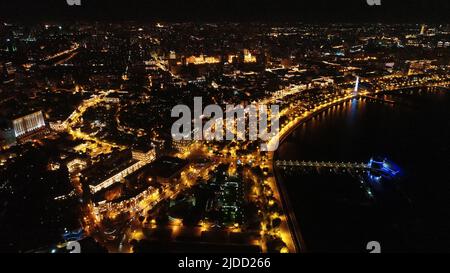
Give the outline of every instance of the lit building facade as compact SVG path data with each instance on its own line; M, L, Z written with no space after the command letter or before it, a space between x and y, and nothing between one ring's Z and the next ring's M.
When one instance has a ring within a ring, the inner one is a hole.
M44 118L42 111L38 111L38 112L33 113L13 120L13 127L16 139L17 138L36 131L43 128L46 126Z
M107 188L116 183L120 183L125 177L135 172L144 166L149 163L143 161L139 161L121 171L113 176L105 180L97 185L90 185L90 190L93 195L103 189Z
M244 52L244 63L256 63L257 61L256 56L251 53L248 49L245 49Z
M156 158L156 150L154 149L152 149L146 152L135 150L132 151L132 155L133 159L149 163L155 160Z
M207 64L217 64L221 62L221 61L220 57L208 56L201 55L199 56L191 56L186 58L186 64L192 64L196 65Z

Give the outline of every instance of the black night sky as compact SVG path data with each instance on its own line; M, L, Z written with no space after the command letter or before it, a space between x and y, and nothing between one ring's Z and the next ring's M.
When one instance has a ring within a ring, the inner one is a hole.
M316 22L429 22L444 23L449 21L450 7L450 1L446 0L381 0L381 6L369 6L366 0L239 0L125 0L81 0L82 7L69 7L65 0L41 0L37 1L21 0L1 0L0 5L0 18L19 21L30 20L78 20L82 19L93 20L138 20L153 21L157 20L178 21L293 21Z

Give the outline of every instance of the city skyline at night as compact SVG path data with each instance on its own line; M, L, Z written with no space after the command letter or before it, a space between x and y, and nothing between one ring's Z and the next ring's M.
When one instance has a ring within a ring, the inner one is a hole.
M167 253L260 254L289 253L448 252L450 220L448 174L450 82L450 42L449 3L442 1L382 1L377 5L364 1L244 1L134 1L121 2L81 0L80 6L54 0L26 4L21 1L4 1L0 8L0 252L25 253ZM270 267L270 259L258 262L259 267ZM214 264L205 262L197 266L211 268ZM179 262L184 266L192 262L187 258Z

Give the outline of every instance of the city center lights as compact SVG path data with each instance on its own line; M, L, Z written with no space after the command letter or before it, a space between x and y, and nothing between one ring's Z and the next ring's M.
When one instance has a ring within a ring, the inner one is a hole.
M268 106L260 104L254 104L250 105L245 108L241 105L226 105L225 111L218 105L207 105L203 111L202 101L202 97L194 97L194 105L193 114L187 105L176 105L171 112L171 117L180 117L172 126L172 136L175 141L185 140L192 140L221 141L225 140L230 141L237 139L239 141L244 141L248 140L253 141L260 140L269 142L265 144L261 144L261 150L274 152L278 148L277 135L279 128L279 106L271 104L269 112ZM203 124L203 120L208 120ZM245 124L248 119L248 125ZM194 129L192 129L192 122Z

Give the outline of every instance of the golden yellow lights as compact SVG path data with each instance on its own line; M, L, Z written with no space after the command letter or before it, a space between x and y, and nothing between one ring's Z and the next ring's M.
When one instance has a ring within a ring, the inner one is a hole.
M189 64L199 65L204 64L215 64L220 63L221 60L220 57L208 56L201 55L199 56L191 56L187 58L186 59L186 63Z
M272 214L271 217L272 220L280 217L280 216L278 212L276 212Z
M139 241L143 239L144 237L144 235L142 231L140 230L135 230L137 231L133 231L130 237L131 237L132 240L136 240Z
M181 219L175 218L177 219L173 219L171 222L172 222L172 225L177 226L182 226L183 224Z
M211 224L209 222L205 221L201 220L203 221L200 221L201 231L204 232L202 231L207 231L211 228Z
M289 249L287 247L283 247L280 251L280 253L289 253Z
M244 52L244 63L255 63L257 61L256 56L252 55L250 51L246 50Z

